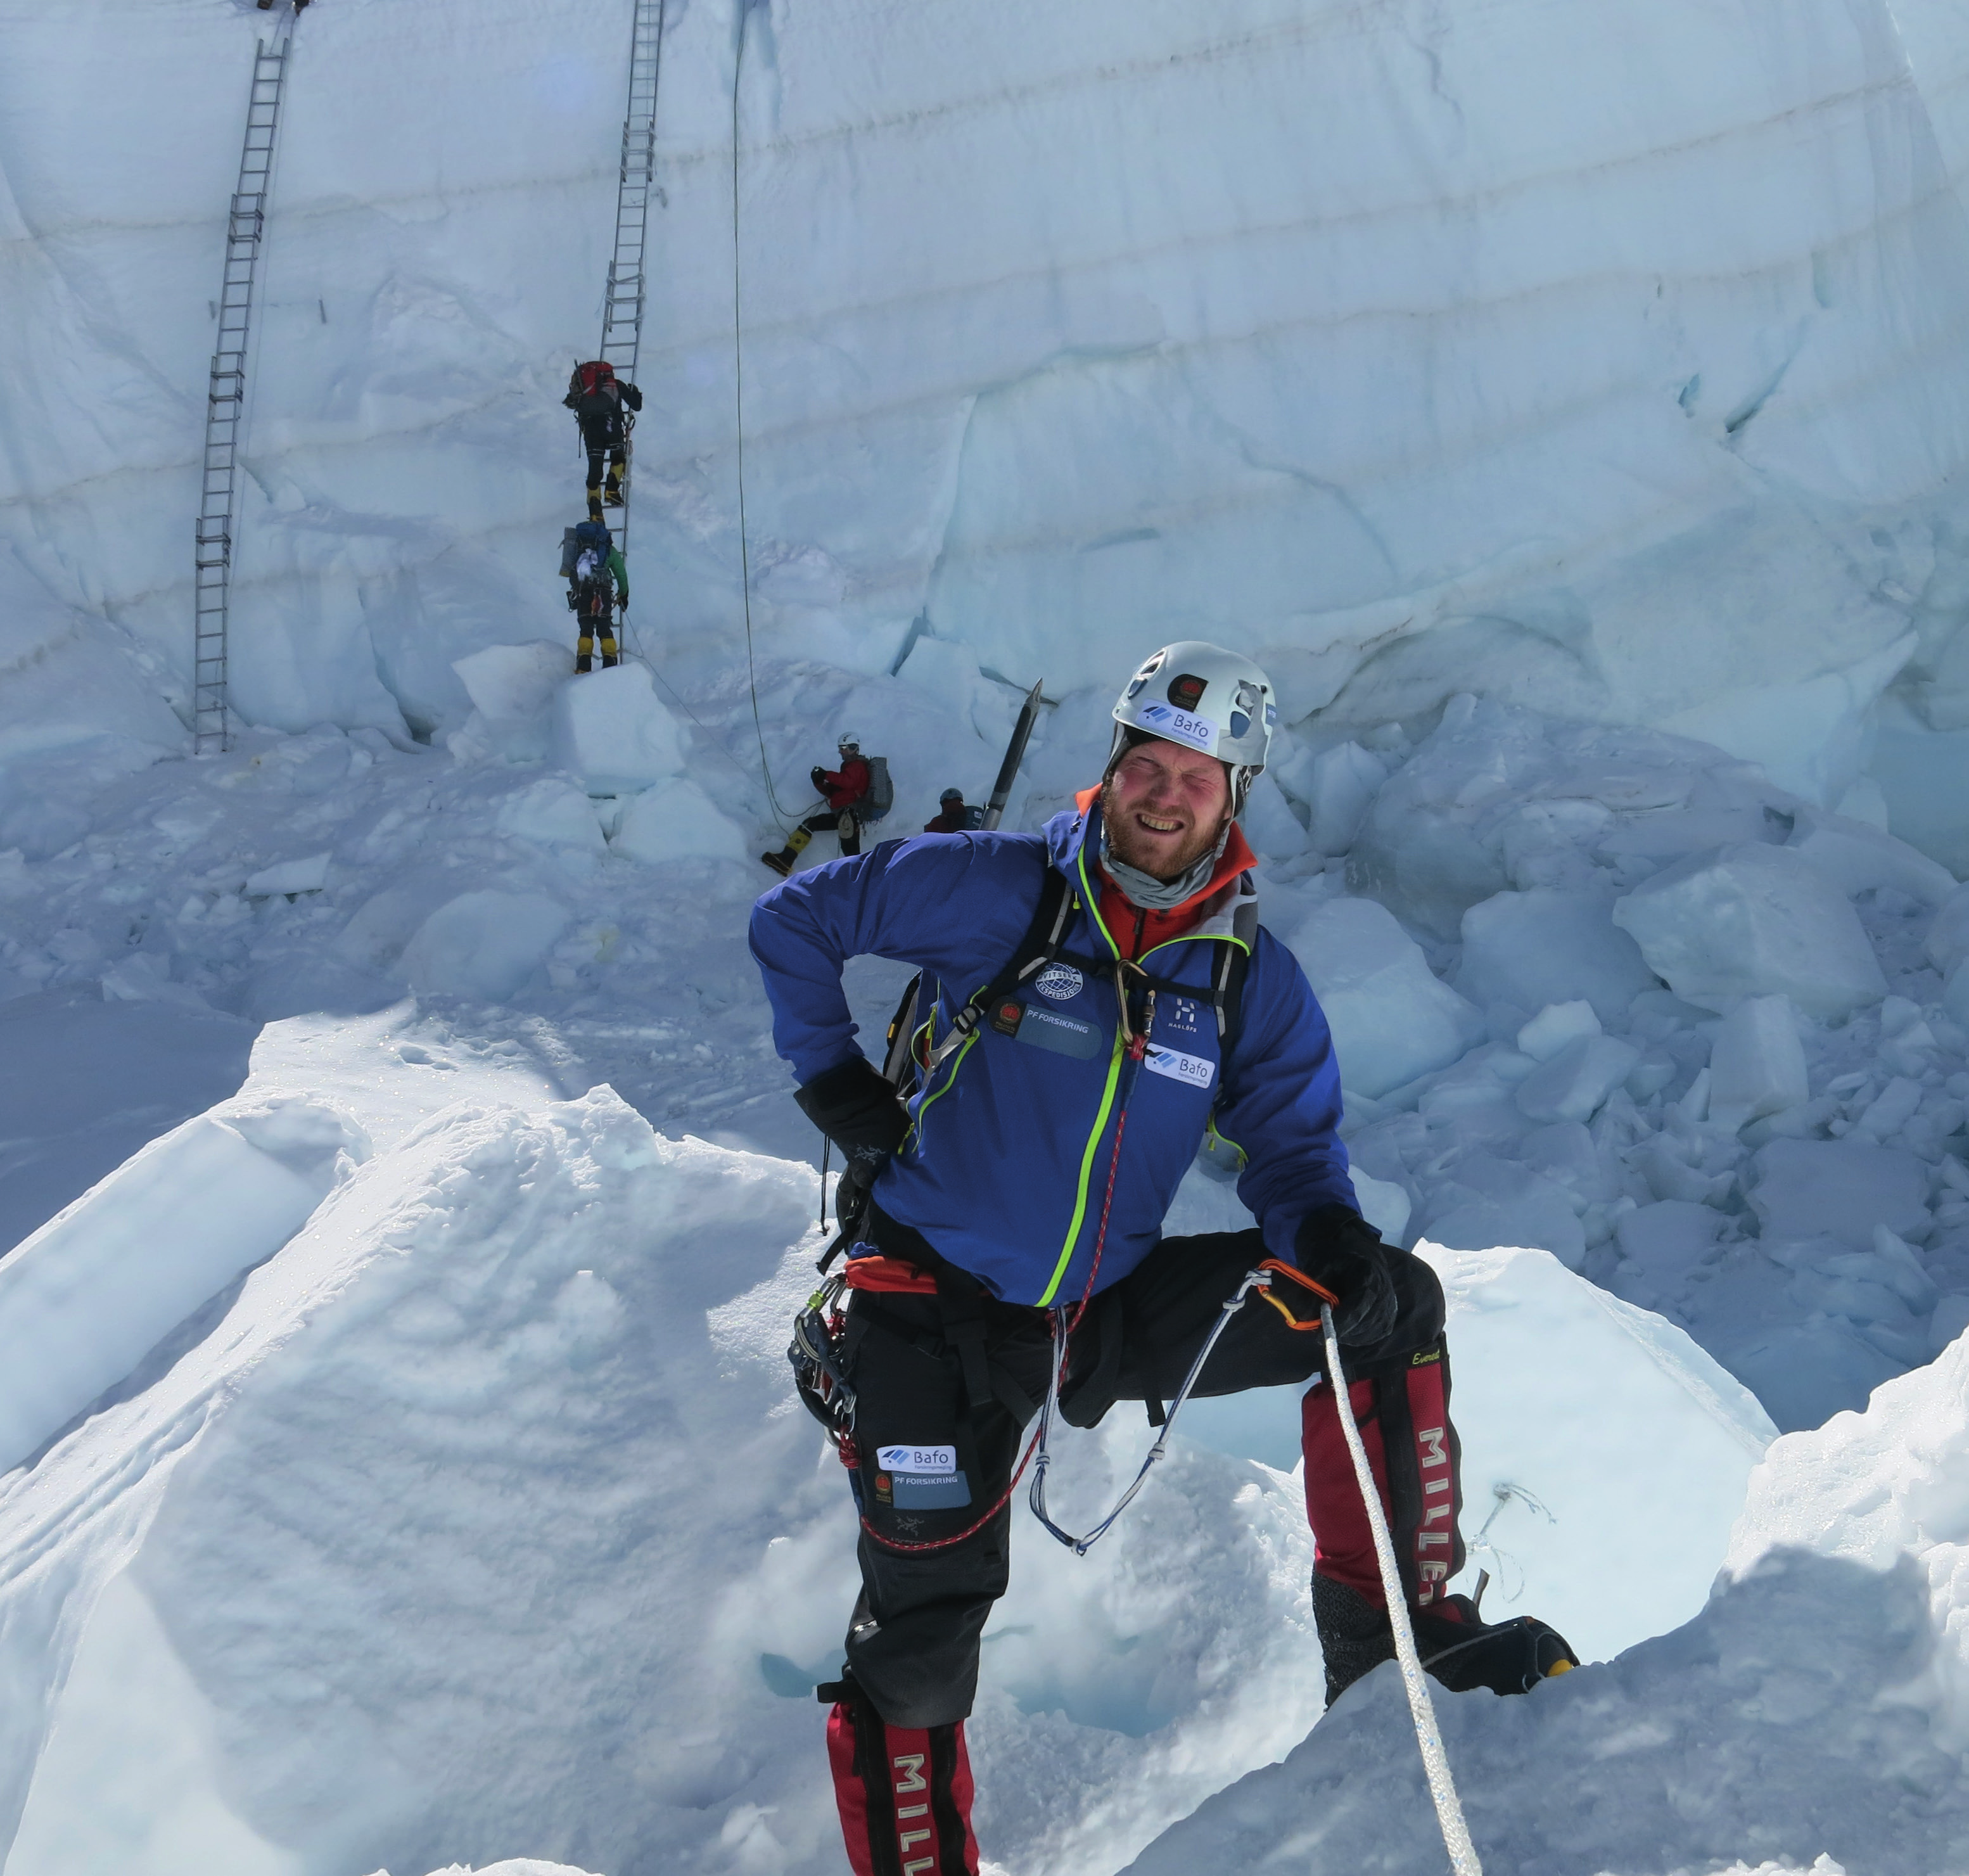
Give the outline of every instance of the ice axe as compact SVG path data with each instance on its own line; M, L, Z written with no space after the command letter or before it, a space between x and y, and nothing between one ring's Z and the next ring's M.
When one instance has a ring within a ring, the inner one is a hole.
M1046 702L1043 695L1043 679L1026 695L980 826L982 829L996 829L999 825L1041 706Z

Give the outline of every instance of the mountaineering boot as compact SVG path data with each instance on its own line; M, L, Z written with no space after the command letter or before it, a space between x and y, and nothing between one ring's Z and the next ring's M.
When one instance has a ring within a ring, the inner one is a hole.
M592 654L584 653L578 654L574 667L575 674L587 674L593 670Z
M605 505L618 507L624 505L624 493L619 485L611 480L604 486L603 499Z
M614 651L605 651L602 659L602 668L605 670L616 667L621 662L619 656Z
M850 1673L816 1690L820 1700L833 1703L827 1730L829 1756L848 1858L855 1876L977 1876L979 1858L971 1825L973 1785L962 1721L926 1728L910 1728L887 1725Z
M586 494L589 516L591 520L598 522L603 519L603 508L601 485L592 484L587 486Z
M1430 1674L1453 1693L1484 1686L1500 1694L1526 1693L1539 1680L1565 1673L1579 1664L1568 1644L1549 1624L1529 1615L1493 1624L1482 1621L1476 1604L1468 1596L1453 1595L1441 1598L1428 1608L1412 1612L1419 1655Z
M761 855L763 862L783 877L789 876L799 855L811 842L812 835L805 826L796 827L788 838L787 845L780 853Z
M1497 1624L1484 1624L1471 1599L1459 1595L1444 1597L1427 1608L1409 1611L1421 1663L1433 1678L1453 1693L1484 1686L1501 1695L1526 1693L1539 1680L1564 1673L1578 1664L1576 1656L1557 1631L1537 1618L1522 1617ZM1312 1583L1315 1618L1325 1660L1328 1706L1347 1686L1396 1654L1387 1613L1358 1592L1315 1572Z

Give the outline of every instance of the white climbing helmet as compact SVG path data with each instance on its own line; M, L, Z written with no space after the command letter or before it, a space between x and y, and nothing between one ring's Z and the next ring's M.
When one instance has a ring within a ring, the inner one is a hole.
M857 733L843 731L836 739L838 749L859 751L861 740Z
M1166 645L1143 663L1125 688L1111 712L1117 725L1108 761L1110 771L1127 744L1130 729L1218 758L1228 766L1234 813L1241 810L1252 783L1264 768L1276 715L1276 693L1265 672L1247 657L1203 641L1187 641Z

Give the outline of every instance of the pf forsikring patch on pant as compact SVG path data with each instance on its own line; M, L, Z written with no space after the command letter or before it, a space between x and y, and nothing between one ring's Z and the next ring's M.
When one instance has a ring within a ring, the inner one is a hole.
M968 1506L972 1501L967 1478L964 1472L939 1473L913 1472L884 1469L877 1471L874 1480L876 1502L900 1510L931 1511L957 1509Z

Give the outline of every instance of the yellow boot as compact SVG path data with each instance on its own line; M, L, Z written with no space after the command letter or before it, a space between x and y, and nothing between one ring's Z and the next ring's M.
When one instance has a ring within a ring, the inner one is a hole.
M762 862L783 877L790 876L800 854L810 842L812 836L804 827L797 828L789 836L786 847L779 853L767 853L761 855Z

